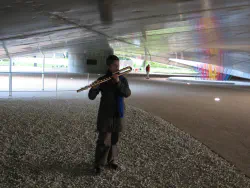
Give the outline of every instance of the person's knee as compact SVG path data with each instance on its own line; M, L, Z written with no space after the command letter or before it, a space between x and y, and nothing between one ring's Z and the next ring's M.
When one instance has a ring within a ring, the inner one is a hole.
M97 145L107 146L111 146L111 133L100 133L98 138L97 141Z
M112 145L116 145L119 139L119 133L114 133L112 136L111 143Z
M110 144L115 145L118 143L118 140L112 140L112 143Z

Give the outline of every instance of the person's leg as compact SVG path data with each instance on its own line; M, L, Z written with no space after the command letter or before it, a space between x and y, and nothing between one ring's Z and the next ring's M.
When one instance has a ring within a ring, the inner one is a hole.
M100 167L105 165L108 157L109 152L111 145L111 133L107 132L99 132L98 138L97 141L96 149L95 154L95 167L97 171L100 170Z
M112 168L116 169L118 167L116 163L117 162L118 154L118 149L117 144L119 140L119 136L120 136L119 132L113 132L111 136L111 147L109 151L108 160L108 164L111 165Z
M149 72L147 72L147 79L149 79Z

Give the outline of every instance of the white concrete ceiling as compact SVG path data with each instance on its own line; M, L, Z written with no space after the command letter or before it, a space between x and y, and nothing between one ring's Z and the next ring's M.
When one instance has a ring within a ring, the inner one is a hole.
M109 11L110 24L106 24L100 18L100 10L98 7L98 0L1 0L0 5L0 39L2 43L0 46L0 58L7 57L7 52L12 56L20 55L35 52L40 48L44 51L48 51L55 49L67 48L75 44L82 43L98 43L98 38L106 38L117 54L132 55L144 55L145 51L152 57L164 61L173 56L176 52L192 59L196 56L200 56L200 52L204 51L230 51L242 53L250 52L250 0L193 0L189 1L179 0L106 0L108 4L104 9ZM210 53L210 56L215 55Z

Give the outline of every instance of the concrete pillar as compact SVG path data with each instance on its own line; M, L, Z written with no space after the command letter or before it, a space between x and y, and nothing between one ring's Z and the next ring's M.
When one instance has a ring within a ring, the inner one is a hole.
M9 96L12 96L12 66L13 62L11 57L9 53L6 44L5 46L5 42L2 42L4 50L5 50L5 52L9 59Z
M145 71L146 65L147 67L146 63L148 59L147 54L147 50L145 46L144 48L144 60L142 66L142 67Z
M182 51L181 54L181 59L184 59L184 56Z
M9 61L10 61L9 66L9 96L12 96L12 59L10 56Z
M41 50L42 56L43 54L43 59L42 72L42 91L44 91L44 79L45 65L45 55Z
M68 72L73 73L94 73L103 74L106 72L107 68L106 63L106 59L108 56L113 54L113 50L109 45L106 39L102 39L104 40L99 40L88 42L82 44L76 45L72 47L72 45L68 50L69 55L68 68Z

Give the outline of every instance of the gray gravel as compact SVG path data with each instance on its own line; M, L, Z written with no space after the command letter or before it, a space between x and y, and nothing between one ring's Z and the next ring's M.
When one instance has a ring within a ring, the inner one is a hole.
M151 188L162 187L233 187L246 188L250 187L250 180L238 171L230 164L218 156L201 143L162 119L151 115L139 109L129 106L127 108L127 125L120 142L120 156L119 160L120 168L117 172L106 169L104 173L100 176L93 176L92 167L96 135L95 130L96 114L98 105L98 101L69 100L42 99L44 100L32 99L30 100L0 100L0 150L1 154L0 163L0 188L15 187L61 187L106 187L147 187Z

